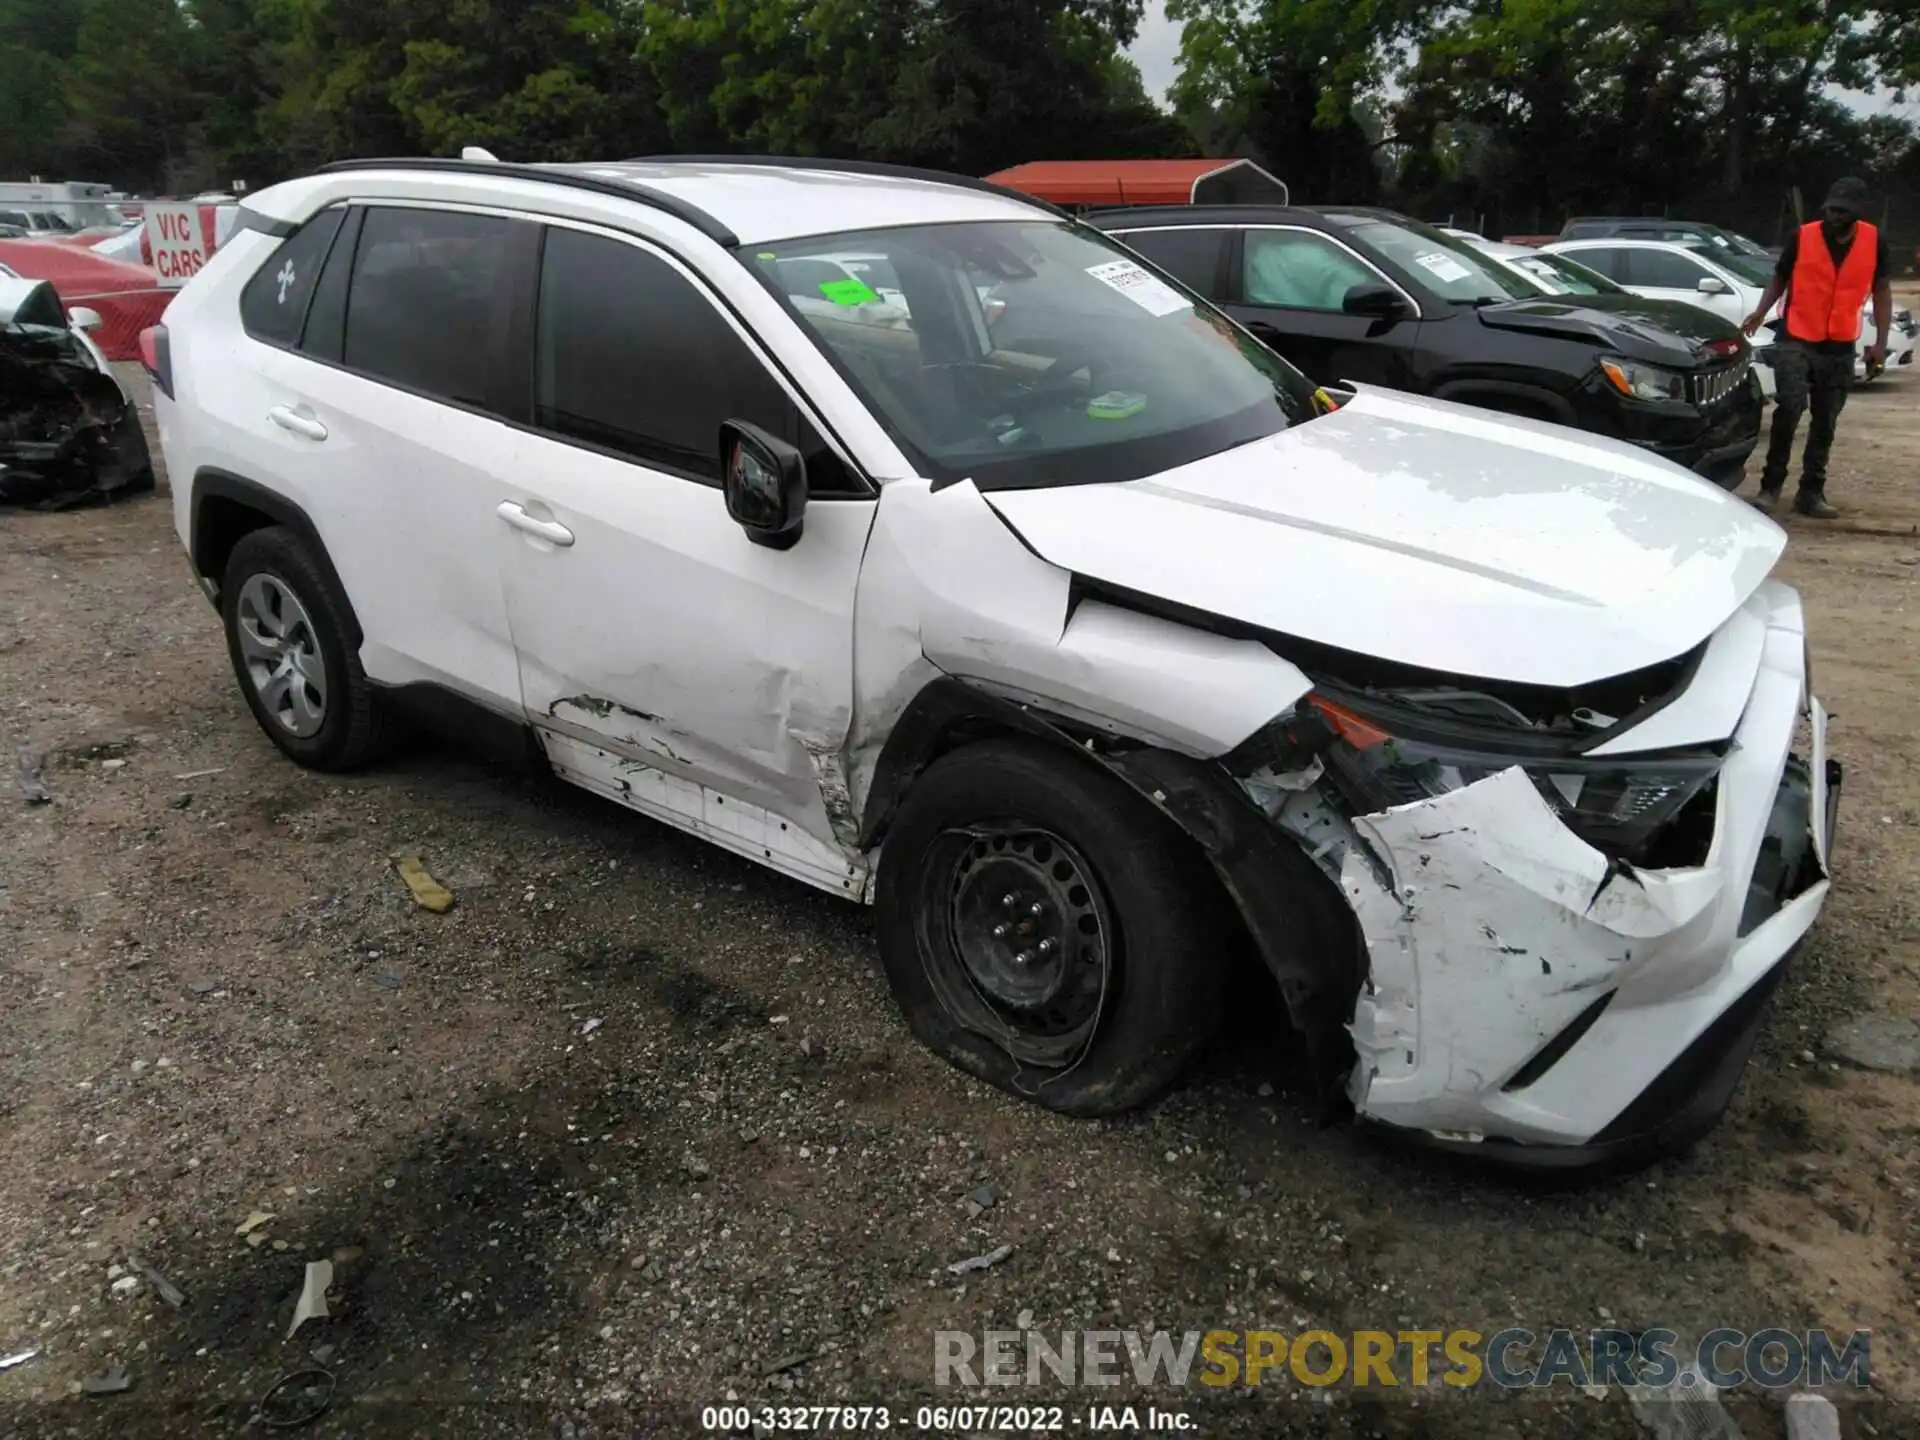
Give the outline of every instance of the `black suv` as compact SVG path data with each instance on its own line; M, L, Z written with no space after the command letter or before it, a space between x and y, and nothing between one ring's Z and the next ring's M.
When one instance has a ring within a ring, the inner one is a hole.
M1758 439L1763 400L1748 343L1729 322L1693 305L1622 294L1559 295L1518 269L1418 221L1381 209L1324 207L1160 207L1095 213L1087 218L1226 310L1320 384L1369 383L1546 420L1629 441L1732 489Z

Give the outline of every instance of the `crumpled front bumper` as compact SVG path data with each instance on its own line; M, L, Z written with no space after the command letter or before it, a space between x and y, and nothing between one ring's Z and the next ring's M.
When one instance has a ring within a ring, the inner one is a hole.
M1562 1169L1653 1155L1687 1144L1711 1125L1729 1099L1783 964L1813 923L1825 900L1838 769L1825 754L1826 711L1807 689L1804 623L1797 593L1769 583L1747 605L1764 624L1764 641L1714 795L1711 843L1700 865L1644 872L1611 860L1567 830L1521 770L1513 768L1441 797L1354 819L1363 844L1346 853L1340 883L1360 922L1369 968L1350 1026L1358 1058L1348 1090L1359 1116L1489 1160ZM1695 685L1734 681L1703 669Z

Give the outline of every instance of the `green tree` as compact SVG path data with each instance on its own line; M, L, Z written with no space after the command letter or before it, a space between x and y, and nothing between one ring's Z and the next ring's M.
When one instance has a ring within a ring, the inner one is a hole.
M196 151L201 96L195 86L197 33L176 0L83 0L72 56L65 66L61 90L68 118L65 148L68 167L134 186L167 188Z
M1252 151L1303 197L1336 194L1348 199L1369 199L1378 182L1373 152L1390 137L1370 138L1362 121L1366 103L1382 93L1395 57L1424 7L1418 0L1168 0L1168 16L1183 24L1180 72L1173 93L1177 112L1201 124L1212 150Z
M34 173L49 175L64 171L68 115L63 80L78 40L79 10L70 0L0 0L0 109L0 175L23 178Z

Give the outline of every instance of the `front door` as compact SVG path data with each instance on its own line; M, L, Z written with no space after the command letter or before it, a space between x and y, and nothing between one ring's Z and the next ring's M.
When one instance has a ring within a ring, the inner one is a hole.
M1381 272L1329 237L1307 229L1264 228L1244 230L1235 291L1227 310L1249 330L1320 384L1358 382L1409 390L1416 387L1414 361L1420 326L1416 318L1389 320L1344 313L1346 295L1360 286L1397 288Z
M524 704L557 770L576 781L822 887L857 895L863 883L841 758L851 716L853 596L876 502L770 371L756 348L680 265L627 236L552 226L543 247L535 334L534 427L517 445L518 492L499 509L498 543ZM728 418L749 421L800 446L814 491L801 540L788 551L756 546L728 516L720 485L719 426Z

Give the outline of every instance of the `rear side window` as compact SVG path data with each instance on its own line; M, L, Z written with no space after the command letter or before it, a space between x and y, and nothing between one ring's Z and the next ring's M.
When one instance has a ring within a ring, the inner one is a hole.
M719 428L726 419L747 420L799 446L808 461L810 486L841 491L852 483L839 461L801 417L797 406L711 301L669 263L634 246L599 236L553 227L545 239L539 291L535 351L535 423L538 428L702 480L719 481ZM821 271L845 282L846 272L822 264Z
M1226 230L1185 227L1142 232L1122 233L1116 237L1169 273L1190 289L1208 298L1217 300L1223 298L1219 281L1222 255L1229 234Z
M1621 284L1630 283L1625 261L1629 251L1611 246L1573 251L1569 257Z
M518 245L531 239L532 227L503 217L411 208L369 208L362 219L346 313L342 362L349 368L423 394L480 409L499 408L509 368L507 361L515 315Z
M320 273L345 212L334 207L313 218L275 249L243 289L240 308L243 326L253 338L281 346L297 346L304 325L307 308Z
M1692 289L1709 273L1702 266L1687 257L1665 250L1640 249L1629 252L1629 272L1635 285L1663 288Z

